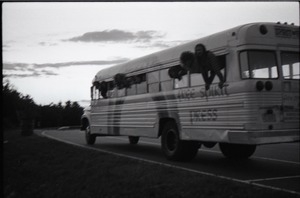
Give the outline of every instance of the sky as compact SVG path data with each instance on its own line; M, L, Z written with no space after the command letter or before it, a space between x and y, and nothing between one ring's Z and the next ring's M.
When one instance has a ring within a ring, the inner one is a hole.
M243 24L255 22L288 22L299 26L299 2L268 2L138 2L79 2L75 3L59 2L12 3L8 2L2 4L2 73L4 77L3 82L7 81L24 96L29 95L39 105L55 104L68 101L77 102L84 107L89 105L91 84L93 78L99 70L136 58L169 48L174 46Z

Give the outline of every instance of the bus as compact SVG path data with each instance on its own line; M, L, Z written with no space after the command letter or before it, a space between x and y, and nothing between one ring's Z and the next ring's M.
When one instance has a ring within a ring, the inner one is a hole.
M137 144L140 137L160 138L162 152L168 160L187 161L194 159L201 146L211 148L218 144L221 151L226 158L248 158L255 152L257 145L293 142L299 142L299 27L293 24L281 23L261 22L242 25L155 53L98 71L92 82L91 91L91 104L84 112L81 119L81 130L85 131L86 144L93 145L97 136L128 136L130 144ZM202 44L217 57L225 82L223 87L218 87L219 79L215 78L208 90L200 73L187 72L180 78L174 78L170 76L170 69L180 66L180 57L183 52L194 52L195 45Z

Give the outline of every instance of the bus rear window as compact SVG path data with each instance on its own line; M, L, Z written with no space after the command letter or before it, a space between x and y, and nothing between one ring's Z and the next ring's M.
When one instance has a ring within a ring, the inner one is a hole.
M255 79L253 78L267 79L278 78L278 67L276 61L276 57L275 52L271 51L270 51L269 51L247 50L249 51L242 51L240 54L240 59L241 75L243 79Z
M293 52L282 52L281 55L281 59L282 65L283 75L285 79L300 79L299 68L300 67L299 62L299 53Z

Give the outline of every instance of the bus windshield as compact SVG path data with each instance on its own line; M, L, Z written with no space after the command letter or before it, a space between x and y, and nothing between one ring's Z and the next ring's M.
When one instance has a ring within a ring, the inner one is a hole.
M278 78L278 67L276 61L276 55L274 51L249 50L245 51L240 52L240 57L241 75L243 79L250 79L248 78L255 79L253 78L271 79Z

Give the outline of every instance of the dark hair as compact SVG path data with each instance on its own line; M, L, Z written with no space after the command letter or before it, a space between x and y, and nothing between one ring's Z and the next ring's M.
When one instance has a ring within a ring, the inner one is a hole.
M118 89L122 89L126 87L127 85L127 81L125 75L126 74L119 73L114 76L114 81L115 85Z
M100 89L100 82L96 81L94 81L93 83L93 87L94 86L98 89Z
M178 65L172 67L168 70L168 74L171 78L180 79L181 79L182 76L187 74L187 71L185 69Z
M107 98L107 83L104 81L103 80L100 84L100 88L101 94L103 97L103 98Z
M194 55L193 53L189 51L184 51L186 52L182 52L180 58L180 60L182 64L185 64L189 61L193 62L194 60Z
M196 50L196 48L200 46L203 48L204 52L206 52L207 51L205 45L204 45L200 43L196 45L195 48L195 52Z

